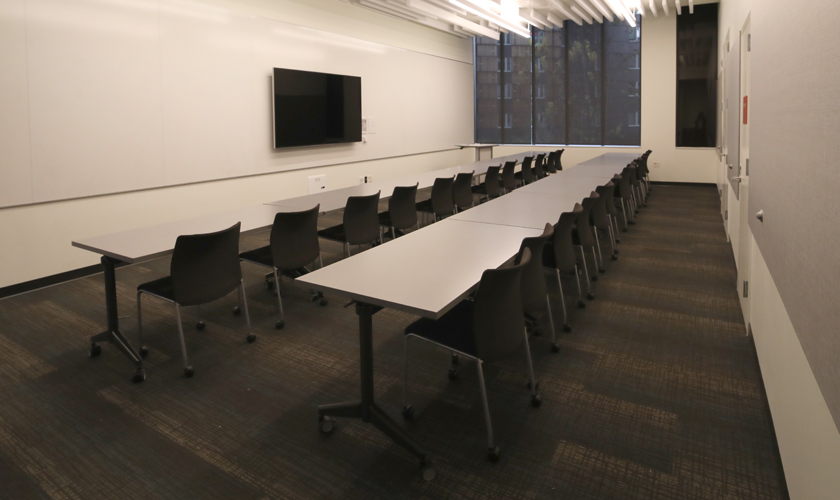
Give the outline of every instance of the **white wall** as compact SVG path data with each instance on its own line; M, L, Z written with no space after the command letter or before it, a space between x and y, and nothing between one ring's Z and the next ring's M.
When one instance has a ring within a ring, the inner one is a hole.
M607 152L643 152L649 149L653 151L649 163L652 181L667 182L715 183L717 179L718 158L715 149L693 148L677 148L675 132L676 116L676 74L677 70L676 43L676 17L673 11L666 17L660 12L659 17L653 17L650 13L642 20L641 89L641 148L566 147L563 156L563 165L573 165ZM503 155L533 149L558 149L554 148L535 148L527 146L498 148L498 154ZM654 163L658 163L659 167L654 168Z
M771 274L751 231L746 231L748 241L739 241L738 212L748 207L741 207L730 185L726 181L723 195L728 201L729 217L727 227L737 257L740 244L750 245L749 281L750 285L749 310L750 322L788 488L791 500L837 499L840 486L840 435ZM735 39L753 9L768 8L760 2L749 0L722 0L720 7L720 42L723 55L726 34ZM756 143L751 139L751 156L756 155ZM717 172L722 173L726 167L719 163ZM752 70L755 75L755 59L753 55ZM753 128L752 139L757 136ZM803 32L796 36L808 36ZM750 100L754 110L755 101Z
M347 162L328 158L315 164L332 166L130 192L0 209L0 222L5 242L0 248L0 287L10 285L98 263L97 255L70 247L70 240L257 203L306 194L306 176L326 173L329 189L353 185L363 174L382 179L472 161L472 151L450 150L376 160ZM204 0L191 2L198 12L211 6L221 14L260 16L269 24L276 20L331 32L312 32L314 36L331 37L331 33L356 37L387 46L411 50L410 54L466 68L460 75L439 74L429 75L454 94L472 97L472 70L471 41L418 25L389 18L334 0L246 0L228 1ZM26 68L26 57L20 57L20 41L25 38L27 25L19 20L36 7L43 23L52 17L62 24L69 21L60 17L62 7L51 0L11 0L0 2L0 60L5 67ZM0 99L5 113L27 114L27 102L16 97L28 86L26 78L19 78L20 72L0 73ZM7 146L5 140L25 144L29 122L24 118L12 124L7 116L0 131L0 145ZM0 165L5 175L22 162L29 161L29 147L0 147ZM25 203L32 195L31 183L19 182L20 188L0 190L0 204ZM134 5L140 16L165 4L160 1L109 0L105 4ZM113 19L106 17L75 20L94 32L108 30ZM104 58L99 65L92 56L88 61L91 78L113 69ZM131 89L112 89L114 105L131 104ZM84 170L68 171L58 158L50 167L70 179L84 177ZM121 154L113 161L134 162L150 152L138 147L135 154ZM466 137L453 139L452 144L472 137L472 119L467 115L463 127ZM387 74L397 68L385 62L371 70ZM64 132L70 136L78 132L69 123ZM424 104L417 98L408 108ZM93 2L86 7L101 6L103 2ZM468 101L465 108L468 114L473 107ZM97 178L86 178L85 182L97 183ZM371 46L366 41L357 45ZM120 21L130 24L131 18ZM199 149L196 154L207 155Z

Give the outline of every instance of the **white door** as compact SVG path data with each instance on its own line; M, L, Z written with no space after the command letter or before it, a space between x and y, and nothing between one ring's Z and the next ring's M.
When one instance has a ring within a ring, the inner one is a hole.
M750 29L750 21L748 17L741 34L741 73L740 134L740 165L739 220L739 245L736 257L738 264L738 288L745 324L749 326L750 316L749 285L752 238L749 226L748 200L749 196L749 155L750 137L749 133L750 121L749 111L751 107L750 98L750 55L751 48Z

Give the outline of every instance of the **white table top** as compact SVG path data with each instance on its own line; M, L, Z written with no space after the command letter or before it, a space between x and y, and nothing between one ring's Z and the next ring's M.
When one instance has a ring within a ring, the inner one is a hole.
M255 205L244 208L151 226L77 240L72 242L73 246L111 257L123 262L134 263L159 257L169 254L174 248L177 237L186 234L198 234L218 231L229 228L237 222L241 222L241 231L243 232L273 225L276 212L296 211L296 208L262 205Z
M491 144L477 143L473 143L471 144L458 144L454 145L457 147L464 148L470 147L468 148L480 148L493 147L500 146L500 144Z
M611 166L620 167L616 173L620 173L621 169L622 169L634 160L638 158L640 155L636 153L606 153L586 161L580 163L578 166Z
M543 179L520 188L516 189L513 193L529 193L562 194L579 194L581 199L586 196L598 186L605 184L612 179L612 175L576 175L572 173L572 169L559 172Z
M430 318L437 319L468 295L477 283L486 269L498 268L517 253L523 238L541 234L541 230L518 227L457 221L450 218L305 275L296 281L319 291L328 292L370 304L400 310Z
M380 191L380 198L386 198L391 196L395 187L418 184L418 189L427 188L433 186L435 178L456 176L458 173L474 171L476 175L484 175L489 167L501 165L507 161L516 161L520 164L526 156L534 156L539 153L531 151L508 156L479 161L432 171L422 172L408 176L380 181L328 191L324 191L310 195L270 202L266 204L272 205L293 207L302 210L314 207L316 204L320 204L322 213L345 208L348 197L370 195Z

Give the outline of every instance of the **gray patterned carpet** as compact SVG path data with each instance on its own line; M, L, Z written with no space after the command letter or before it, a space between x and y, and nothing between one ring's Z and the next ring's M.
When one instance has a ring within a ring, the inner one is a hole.
M412 401L418 412L411 423L401 420L402 331L415 317L386 309L373 317L377 400L432 455L439 475L432 482L423 482L414 458L366 424L339 419L336 431L328 438L318 432L315 407L321 404L353 399L358 395L358 333L356 313L335 296L325 308L308 301L308 291L284 280L285 330L275 330L276 300L262 285L263 268L242 264L257 343L247 345L244 319L230 314L236 294L203 308L206 330L187 329L187 343L196 377L183 379L172 306L151 298L144 301L144 328L150 351L145 384L130 384L131 366L113 346L105 345L100 358L87 358L88 337L104 328L101 274L0 301L0 499L366 498L493 499L787 499L754 347L742 323L735 287L736 273L719 215L719 201L713 187L658 185L629 233L621 233L620 256L592 287L597 296L583 311L574 307L573 281L564 282L573 332L562 335L561 353L552 354L544 334L530 343L544 404L533 409L525 384L524 355L484 368L501 460L494 465L485 458L485 431L475 370L465 361L458 382L447 380L447 353L415 342L411 365ZM131 340L136 336L135 286L168 273L168 258L117 270L122 329ZM267 230L243 237L243 250L267 243ZM334 261L341 253L340 245L322 242L325 261ZM556 318L560 318L559 296L552 287ZM335 213L322 219L322 227L341 219Z

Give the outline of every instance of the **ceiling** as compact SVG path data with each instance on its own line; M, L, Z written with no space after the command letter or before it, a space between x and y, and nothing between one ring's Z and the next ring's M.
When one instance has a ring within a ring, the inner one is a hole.
M693 13L695 4L714 3L718 0L342 0L349 3L393 17L407 20L428 26L461 37L485 36L498 38L500 32L514 32L528 37L529 24L541 29L557 26L562 27L563 21L568 20L579 24L609 21L624 21L635 26L635 11L644 16L678 16L682 7L687 7L687 12Z

